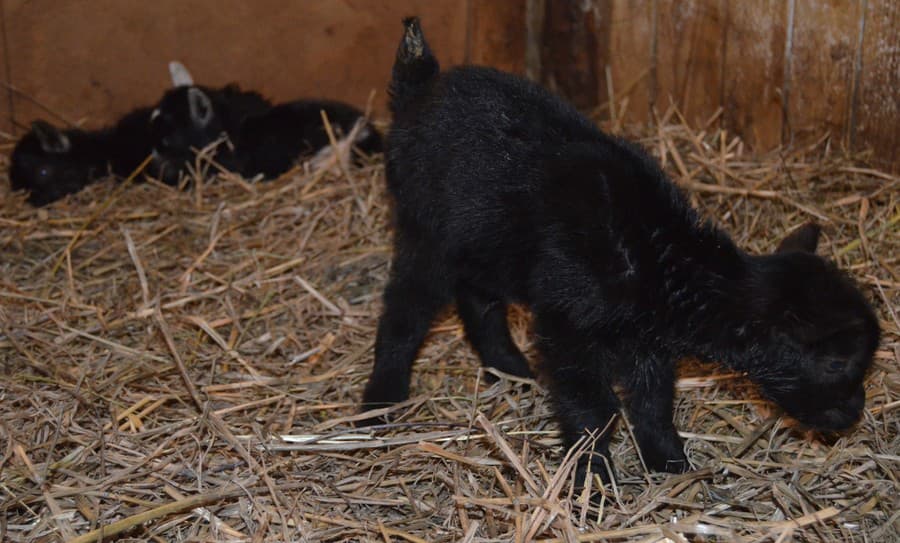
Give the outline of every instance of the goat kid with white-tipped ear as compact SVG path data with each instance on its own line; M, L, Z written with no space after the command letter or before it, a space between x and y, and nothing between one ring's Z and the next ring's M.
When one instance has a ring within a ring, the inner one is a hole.
M31 130L20 139L11 156L10 179L12 190L24 190L28 192L28 202L36 206L42 206L81 190L89 184L107 176L111 173L120 178L127 177L139 167L152 151L150 127L152 118L158 115L158 109L151 107L140 107L125 115L115 125L92 131L77 129L60 129L42 120L32 122ZM174 61L168 66L175 86L192 84L190 74L182 64Z
M339 140L335 154L350 149L370 154L381 150L381 137L360 110L347 104L328 100L302 100L274 105L255 92L241 90L236 84L217 89L195 84L193 78L180 63L172 61L169 68L174 87L163 98L151 117L151 130L154 139L151 173L166 183L177 184L186 171L194 166L196 153L213 145L216 164L250 179L260 174L266 179L275 178L292 168L299 160L316 155L315 164L324 162L322 151L331 145L322 117L323 111Z
M39 141L42 149L47 153L60 154L69 152L71 149L71 142L66 134L56 128L45 121L37 120L32 122L32 129Z
M173 60L168 64L173 87L186 86L191 86L195 84L192 76L185 66L181 62Z
M230 140L228 144L218 146L215 150L215 162L227 170L240 172L241 161L233 143L245 119L264 114L271 109L272 104L258 93L251 91L243 91L236 85L214 88L193 84L189 75L169 64L174 87L165 93L150 120L152 159L148 168L150 175L170 185L177 185L185 173L194 166L196 153L220 141Z

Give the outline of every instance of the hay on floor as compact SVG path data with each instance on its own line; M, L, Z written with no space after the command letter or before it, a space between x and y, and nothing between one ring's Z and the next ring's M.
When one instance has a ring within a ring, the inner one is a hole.
M368 432L352 428L357 402L371 365L373 336L390 254L389 216L380 161L358 168L292 172L276 182L253 184L227 175L184 192L150 182L122 188L105 181L46 209L34 210L4 191L0 213L0 540L13 542L129 540L170 541L780 541L886 541L899 539L900 381L899 179L837 152L827 137L807 148L753 156L739 139L713 127L689 128L672 109L655 128L629 132L655 153L701 211L730 231L741 246L755 252L770 251L783 234L813 218L825 226L821 251L854 274L876 306L885 334L867 383L866 417L855 431L827 444L780 418L745 379L724 369L685 363L678 386L676 419L695 470L679 476L645 474L626 427L620 424L613 447L620 478L599 508L572 495L572 461L564 457L542 388L506 379L488 386L452 312L436 323L415 369L411 400L397 409L398 423ZM524 309L511 311L515 338L533 358Z

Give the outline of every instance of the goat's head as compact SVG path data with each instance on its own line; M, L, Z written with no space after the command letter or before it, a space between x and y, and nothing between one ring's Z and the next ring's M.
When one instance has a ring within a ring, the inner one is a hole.
M150 126L153 159L150 167L151 173L167 184L177 184L182 171L188 165L193 164L195 152L205 148L222 136L224 127L218 117L212 100L207 90L198 86L184 85L172 89L167 92L151 115Z
M32 123L31 130L20 139L11 155L10 178L12 190L25 190L29 192L28 201L37 206L42 206L61 198L66 195L77 192L90 182L103 166L101 158L91 151L90 146L73 146L72 138L78 137L77 131L63 131L44 121L38 120Z
M831 263L814 254L819 235L818 226L810 224L797 230L783 241L774 255L758 257L753 287L750 293L754 328L762 334L758 342L750 346L745 368L751 378L760 384L764 393L800 422L813 429L825 431L840 431L848 428L858 421L862 413L865 397L863 382L879 341L880 332L877 318L865 298L851 278Z

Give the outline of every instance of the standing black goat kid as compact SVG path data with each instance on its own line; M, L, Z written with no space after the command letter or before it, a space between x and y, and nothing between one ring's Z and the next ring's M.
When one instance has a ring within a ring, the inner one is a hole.
M375 365L364 392L363 409L384 407L408 398L412 364L437 311L455 301L468 338L484 365L515 375L529 375L525 359L510 338L506 316L507 302L524 302L533 310L541 373L546 377L565 441L570 446L587 432L595 432L593 466L608 458L609 430L603 432L622 404L628 416L645 463L651 470L679 472L690 467L672 419L675 363L686 356L721 362L748 375L770 399L806 426L828 432L849 429L861 416L865 397L863 381L879 340L879 327L873 311L850 277L814 253L820 231L814 224L802 227L787 237L773 255L751 255L739 249L723 231L702 220L653 159L635 145L604 134L569 105L531 82L484 67L459 67L442 73L414 17L406 20L390 87L393 124L387 140L386 184L394 200L395 226L394 255L375 344ZM579 478L585 477L588 454L579 466Z
M152 108L138 108L120 119L114 126L94 131L75 129L62 130L40 120L33 122L31 130L19 140L11 156L10 179L12 190L28 190L28 201L35 206L42 206L81 190L87 185L112 173L120 177L128 177L151 153L151 142L148 128Z
M226 137L215 150L215 161L224 168L250 178L260 174L267 179L274 178L290 169L301 158L312 155L330 143L319 111L324 111L339 135L349 135L364 113L349 105L335 101L303 100L274 105L255 92L242 91L235 84L217 90L191 84L179 84L173 72L173 81L178 86L166 93L153 115L152 130L154 136L152 172L167 183L177 183L184 170L194 162L195 153ZM370 124L365 124L354 133L356 147L367 154L381 150L381 137Z

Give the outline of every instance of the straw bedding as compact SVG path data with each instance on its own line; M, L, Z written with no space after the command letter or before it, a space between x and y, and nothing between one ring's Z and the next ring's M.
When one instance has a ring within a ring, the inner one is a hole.
M887 541L900 539L900 437L899 178L865 167L865 157L843 157L826 137L810 147L758 156L745 151L740 140L712 127L688 128L672 109L655 127L629 131L657 155L706 216L713 217L750 251L769 251L787 230L814 218L824 225L823 252L854 273L876 306L885 334L867 383L867 414L853 434L822 440L780 417L739 374L686 361L681 369L675 415L695 470L680 476L645 474L626 425L621 423L612 449L621 477L599 508L572 494L572 459L564 457L542 388L506 379L488 387L452 311L436 322L414 374L411 400L397 409L397 423L373 430L354 430L352 422L372 358L372 342L390 255L389 211L379 158L360 168L299 169L272 183L254 184L226 175L182 193L154 182L118 187L106 181L47 209L34 210L9 193L1 194L0 229L0 541L671 541ZM513 336L533 359L526 310L512 309Z

